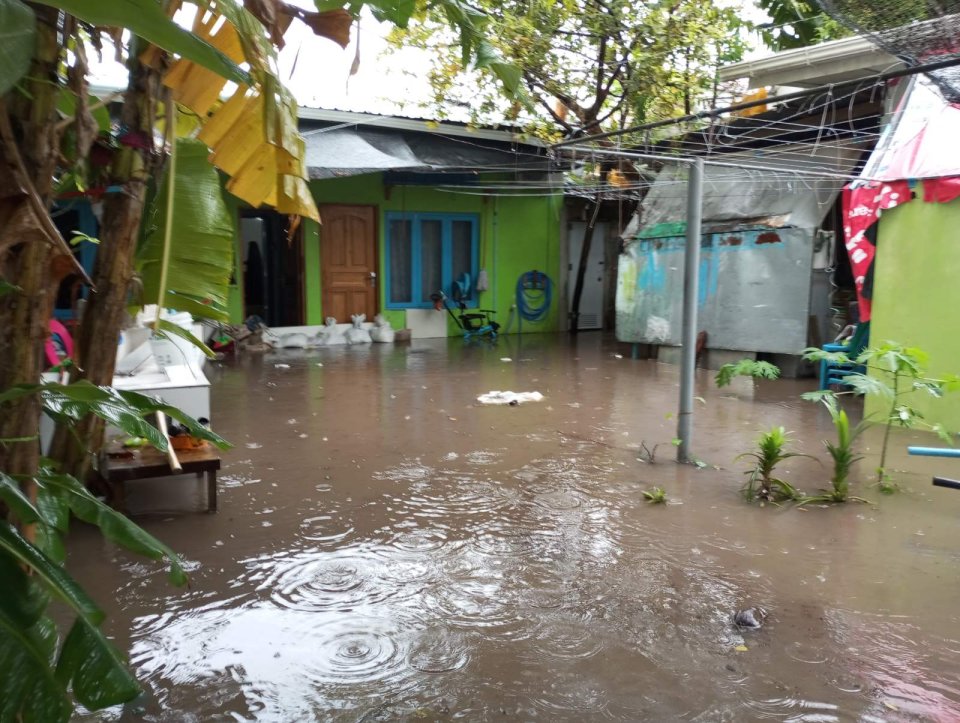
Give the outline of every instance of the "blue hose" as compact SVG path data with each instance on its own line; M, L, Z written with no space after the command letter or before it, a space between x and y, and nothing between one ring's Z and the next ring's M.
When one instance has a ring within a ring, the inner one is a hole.
M545 273L534 270L523 274L519 277L516 287L516 305L520 318L529 322L538 322L544 320L549 312L552 301L552 281Z

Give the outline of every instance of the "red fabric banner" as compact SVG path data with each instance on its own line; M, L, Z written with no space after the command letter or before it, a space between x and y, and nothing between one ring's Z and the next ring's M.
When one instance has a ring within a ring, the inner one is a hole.
M923 198L925 202L935 203L945 203L960 197L960 177L946 177L926 179L923 182L924 193Z
M866 230L877 221L881 212L911 200L911 190L908 182L904 180L858 186L854 188L844 188L843 193L844 235L846 247L850 260L858 297L861 321L870 321L870 300L863 297L863 288L865 279L875 254L875 247L866 237Z

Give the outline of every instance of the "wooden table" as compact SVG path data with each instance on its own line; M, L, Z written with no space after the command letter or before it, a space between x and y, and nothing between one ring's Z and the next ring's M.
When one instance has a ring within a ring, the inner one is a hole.
M171 469L166 455L152 447L145 447L133 450L130 456L117 456L125 448L115 443L108 446L101 459L100 474L107 483L113 496L114 506L125 512L125 483L130 480L161 477L177 474L196 474L199 479L206 475L207 491L207 512L217 511L217 495L216 472L220 469L221 461L217 449L208 443L202 448L182 450L177 450L177 456L182 466L182 472L175 473Z

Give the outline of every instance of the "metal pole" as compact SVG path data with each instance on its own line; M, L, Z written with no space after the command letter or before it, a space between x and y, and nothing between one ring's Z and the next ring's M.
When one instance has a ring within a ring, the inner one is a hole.
M680 441L677 453L678 462L687 463L692 461L691 449L696 355L699 262L700 256L704 160L697 157L689 166L685 249L684 261L683 308L681 339L682 351L680 378L680 392L677 436Z

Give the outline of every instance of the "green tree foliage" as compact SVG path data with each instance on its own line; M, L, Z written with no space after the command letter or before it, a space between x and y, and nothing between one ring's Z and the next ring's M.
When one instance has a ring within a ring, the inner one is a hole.
M491 47L520 72L523 95L507 102L491 80L460 75L466 67L457 46L441 28L442 15L429 7L414 14L408 26L391 34L396 46L414 46L428 50L433 60L429 76L433 94L432 110L443 117L458 105L469 108L478 120L516 118L546 137L619 128L688 111L700 96L713 90L716 67L740 59L745 48L742 31L746 26L733 9L693 0L636 3L625 0L510 0L506 1L480 0L475 5L489 17L488 32Z
M777 51L802 47L851 35L849 30L828 15L813 0L757 0L758 7L766 12L771 18L770 22L757 26L764 44L771 49Z

